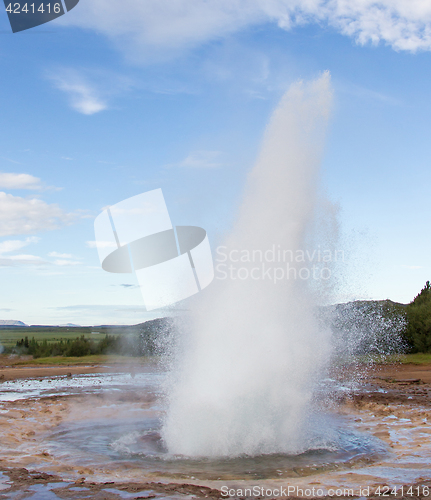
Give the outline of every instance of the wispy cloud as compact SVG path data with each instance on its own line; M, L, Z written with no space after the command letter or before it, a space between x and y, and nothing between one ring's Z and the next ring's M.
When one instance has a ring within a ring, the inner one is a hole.
M41 257L33 255L25 254L20 255L15 255L4 257L0 256L0 266L7 267L12 267L24 265L25 266L34 266L49 265L49 263L43 260Z
M79 258L80 257L75 257L74 255L66 253L61 253L54 251L48 253L49 258L50 257L57 258L52 263L57 266L72 266L81 265L82 263Z
M11 159L9 158L4 157L0 157L1 159L9 162L15 164L21 165L23 164L19 162Z
M18 255L13 255L8 257L10 260L20 262L40 262L44 260L41 257L30 254L20 254Z
M56 251L48 253L48 256L53 257L67 259L71 259L74 257L70 254L54 252Z
M39 190L43 188L42 184L40 179L29 174L21 173L10 173L0 172L0 189L18 189L35 190Z
M41 239L37 237L29 237L24 240L8 240L1 242L0 243L0 255L7 253L13 252L22 248L32 243L36 243Z
M0 266L4 266L35 265L39 266L43 265L52 266L52 265L61 267L68 266L74 266L82 264L82 262L71 254L60 253L56 252L51 252L47 255L56 259L52 261L48 261L39 256L28 254L10 254L17 251L30 244L39 242L40 238L36 237L29 237L24 240L7 240L0 243Z
M76 219L76 214L67 213L56 204L49 204L38 198L24 198L0 191L0 236L6 236L24 234L30 234L42 231L53 230L70 223Z
M122 76L100 71L69 68L59 68L48 73L47 76L53 83L56 88L64 92L67 96L70 106L76 111L85 115L93 115L109 108L111 98L117 94L129 89L131 85L130 80ZM72 159L65 157L64 159Z
M24 173L20 173L0 172L0 189L17 190L19 189L24 190L42 191L51 190L58 191L63 189L58 187L52 186L48 186L42 183L41 179L32 175Z
M118 246L114 243L109 241L87 241L86 243L87 247L92 248L111 248L116 249L117 247Z
M68 96L71 107L82 114L91 115L107 109L108 105L106 101L90 83L85 81L77 75L72 78L66 78L59 75L55 78L53 78L54 83L57 88L65 92Z
M41 239L37 237L29 237L24 240L7 240L0 243L0 266L34 265L40 265L46 263L41 257L29 254L21 254L9 255L10 253L21 249L29 244L36 243Z
M181 161L173 164L167 165L169 167L175 167L198 168L206 169L209 168L217 168L223 166L224 164L218 160L222 153L218 151L211 151L199 150L197 151L191 152L188 156Z
M81 264L81 262L67 259L58 259L54 261L54 265L61 266L75 266Z
M59 20L60 24L72 24L92 29L113 39L129 57L153 58L166 56L166 52L174 52L199 46L212 40L218 40L248 27L269 23L277 24L281 29L289 30L298 25L315 24L330 26L345 35L351 37L359 44L377 44L382 42L398 50L416 51L421 50L431 50L431 3L426 0L306 0L205 0L148 0L144 2L133 0L94 0L82 4L79 9Z
M348 82L337 82L337 90L364 100L370 100L379 101L382 103L394 106L399 106L403 104L400 100L393 97L377 91Z

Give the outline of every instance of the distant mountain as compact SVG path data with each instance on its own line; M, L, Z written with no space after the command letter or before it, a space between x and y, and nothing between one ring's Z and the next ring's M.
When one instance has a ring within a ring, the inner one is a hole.
M163 330L171 327L173 323L173 319L169 317L162 317L154 319L145 321L145 322L133 325L112 325L106 324L94 325L89 328L98 329L119 329L126 330L130 333L140 333L148 331Z
M21 321L15 320L0 320L0 326L14 326L27 327L28 325Z
M70 323L65 324L57 325L60 327L81 327L81 325Z
M404 308L408 305L392 301L393 300L388 299L384 300L358 300L350 302L334 304L335 305L327 307L333 308L337 308L338 310L355 309L366 309L371 307L374 308L379 307L387 309L391 309L399 307Z

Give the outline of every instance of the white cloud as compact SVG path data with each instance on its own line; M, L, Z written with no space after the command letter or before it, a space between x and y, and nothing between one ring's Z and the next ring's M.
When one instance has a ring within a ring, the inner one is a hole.
M118 246L114 243L109 241L87 241L86 243L89 248L112 248L116 249L117 247Z
M36 243L41 239L37 237L29 237L24 240L10 240L4 241L0 243L0 255L18 250L32 243Z
M63 253L59 253L54 251L47 254L49 255L47 256L56 258L56 260L52 262L54 265L61 266L73 266L77 265L82 264L79 260L76 259L79 259L71 254Z
M42 188L41 181L40 179L29 174L22 173L18 174L14 173L0 173L0 189L21 189L38 190Z
M8 240L0 243L0 266L34 265L52 265L64 267L65 266L73 266L81 264L77 259L70 254L62 254L55 252L51 252L47 255L51 257L57 257L57 259L51 262L45 260L41 257L30 254L3 255L20 249L29 244L38 242L41 238L34 237L30 237L23 240Z
M59 75L52 79L56 87L68 94L70 104L72 108L81 113L87 115L91 115L107 109L108 106L106 101L99 95L97 90L89 83L76 74L72 78Z
M136 58L139 54L143 57L160 56L160 51L184 49L201 45L209 41L219 39L247 27L271 22L286 30L298 25L316 23L325 24L354 39L360 44L384 42L397 50L431 50L431 2L427 0L205 0L148 0L139 3L135 0L94 0L84 3L77 9L59 19L60 24L71 24L93 29L114 39L132 57Z
M77 261L68 260L64 259L58 259L54 261L54 264L60 266L72 266L81 264L81 262Z
M111 97L130 88L131 83L128 78L103 71L91 70L81 70L70 68L58 68L54 71L51 71L47 76L53 83L56 88L66 93L71 107L80 113L87 115L92 115L105 110L109 108L109 101ZM73 160L69 156L62 159Z
M0 266L9 266L28 265L32 266L33 265L39 266L49 264L41 258L42 257L26 254L20 255L15 255L4 258L0 255Z
M217 151L211 151L199 150L190 153L185 159L180 162L176 164L168 165L169 166L175 166L193 168L215 168L219 167L223 165L223 163L217 161L217 159L222 153Z
M50 252L48 255L48 256L53 257L65 259L71 259L74 257L70 254L67 254L55 252Z
M41 239L37 237L29 237L24 240L7 240L0 243L0 266L32 265L36 265L47 264L41 257L29 254L5 255L20 249L32 243L36 243Z
M13 255L8 257L10 260L15 261L20 261L18 262L26 261L31 262L35 261L40 262L44 260L41 257L32 255L30 254L20 254L18 255Z
M71 223L74 219L76 215L64 212L57 204L49 204L37 198L24 198L5 193L0 191L0 236L6 236L22 234L29 234L41 231L56 229L66 224Z

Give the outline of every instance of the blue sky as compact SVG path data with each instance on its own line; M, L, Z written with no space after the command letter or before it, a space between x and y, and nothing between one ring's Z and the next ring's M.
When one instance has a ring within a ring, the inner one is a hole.
M369 298L410 302L430 276L431 224L429 201L431 150L430 132L431 10L426 1L341 2L276 0L267 2L180 0L174 9L168 0L81 0L74 10L54 22L12 35L6 13L0 10L0 272L1 286L0 319L18 319L30 324L65 324L136 323L158 315L145 312L137 286L132 277L102 272L94 246L93 221L102 208L150 189L162 188L174 223L199 225L207 229L212 245L219 243L232 220L246 175L253 165L268 118L286 89L298 79L310 79L329 69L334 90L334 106L322 168L322 186L328 198L339 207L340 238L337 245L345 251L342 282L333 300L342 301Z

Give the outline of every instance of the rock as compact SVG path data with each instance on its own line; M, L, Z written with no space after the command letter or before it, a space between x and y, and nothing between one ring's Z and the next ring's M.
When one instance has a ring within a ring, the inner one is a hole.
M421 379L397 379L393 381L401 385L421 384Z

